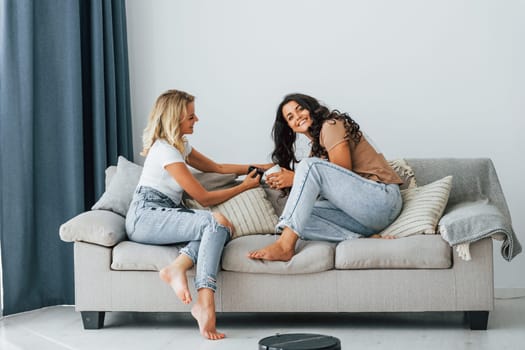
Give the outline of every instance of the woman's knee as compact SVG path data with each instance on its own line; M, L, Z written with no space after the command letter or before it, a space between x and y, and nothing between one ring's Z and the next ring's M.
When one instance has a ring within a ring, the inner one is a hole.
M233 224L222 214L218 212L213 212L212 214L214 218L217 222L219 224L226 227L230 230L230 233L233 233Z
M296 172L307 171L313 166L320 162L325 162L325 161L319 158L315 157L308 157L310 158L305 158L299 162L296 168Z
M307 179L313 176L317 178L318 172L317 173L318 165L322 163L326 163L326 161L322 159L314 157L309 157L311 158L306 158L300 161L296 167L295 172L296 178L301 178L305 177Z

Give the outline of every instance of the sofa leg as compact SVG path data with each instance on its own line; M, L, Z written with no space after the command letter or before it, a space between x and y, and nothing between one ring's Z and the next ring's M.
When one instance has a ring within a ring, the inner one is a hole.
M489 311L469 311L467 312L471 331L472 330L487 330Z
M81 311L81 315L83 323L84 329L98 329L103 328L104 322L105 312L91 311Z

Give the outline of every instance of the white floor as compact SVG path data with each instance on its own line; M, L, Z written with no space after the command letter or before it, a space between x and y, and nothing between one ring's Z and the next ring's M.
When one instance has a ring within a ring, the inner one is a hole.
M196 324L189 314L149 313L131 313L115 312L106 314L105 327L99 330L83 330L80 316L71 305L46 308L6 317L0 320L0 350L29 349L130 349L185 349L192 350L197 349L258 350L258 340L279 333L316 333L334 336L340 339L343 349L426 349L496 349L525 349L525 297L512 299L495 299L495 309L489 316L489 331L470 331L462 313L382 314L346 314L342 315L326 314L307 315L251 314L220 314L218 320L218 329L226 333L228 338L220 341L208 341L200 337Z

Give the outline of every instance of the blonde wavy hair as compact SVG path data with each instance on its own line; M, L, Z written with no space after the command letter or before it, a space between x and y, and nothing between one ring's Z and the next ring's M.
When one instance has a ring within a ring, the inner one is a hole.
M146 157L153 144L157 139L164 139L183 154L185 149L184 144L185 138L180 132L180 124L187 115L187 105L195 100L195 97L185 92L173 89L165 92L158 97L153 108L148 117L148 123L143 134L143 149L141 155Z

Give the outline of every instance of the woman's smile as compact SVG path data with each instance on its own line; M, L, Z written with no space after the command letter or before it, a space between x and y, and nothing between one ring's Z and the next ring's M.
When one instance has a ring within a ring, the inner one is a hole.
M284 118L292 130L297 133L308 134L308 129L312 124L312 120L309 111L305 108L300 105L295 101L291 101L282 106L282 113Z

